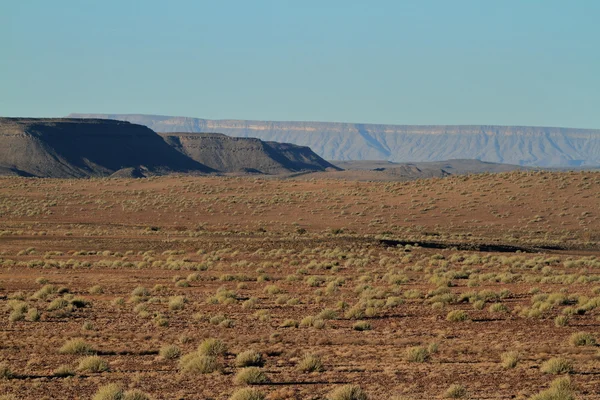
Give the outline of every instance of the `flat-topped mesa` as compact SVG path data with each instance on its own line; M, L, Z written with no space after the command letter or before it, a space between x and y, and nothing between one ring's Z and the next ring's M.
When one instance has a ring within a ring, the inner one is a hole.
M326 161L313 152L310 148L286 143L267 142L254 138L231 137L218 133L197 133L176 132L172 133L160 133L166 142L178 151L195 160L214 169L225 172L252 172L270 174L282 174L305 171L340 170L337 167Z
M122 169L132 168L142 172L146 175L153 175L174 172L212 172L212 169L184 156L167 145L161 137L147 127L126 122L100 119L72 119L0 118L0 173L4 172L18 175L60 178L108 176Z
M76 117L94 117L124 120L145 125L156 131L163 132L220 132L229 136L254 137L267 141L287 142L309 147L326 160L386 160L398 162L422 162L455 159L476 159L484 161L536 167L600 166L600 130L545 127L476 125L395 125L313 122L287 122L231 120L211 120L194 118L130 114L71 114Z

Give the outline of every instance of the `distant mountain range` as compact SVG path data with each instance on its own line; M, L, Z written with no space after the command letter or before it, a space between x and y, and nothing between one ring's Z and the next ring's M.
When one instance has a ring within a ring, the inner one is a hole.
M329 160L387 160L397 162L424 162L454 159L468 159L535 167L576 167L600 165L600 130L542 127L498 126L419 126L362 124L350 123L249 121L241 120L211 120L195 118L148 115L118 114L70 114L75 118L110 118L144 125L158 132L218 132L230 136L259 138L268 141L286 142L309 147L322 157Z
M168 134L162 137L147 127L122 121L99 119L73 119L0 118L0 175L63 178L76 178L110 176L123 177L140 177L173 173L192 173L196 174L237 172L244 173L279 174L339 169L314 153L310 148L284 143L267 143L256 139L232 138L219 134Z

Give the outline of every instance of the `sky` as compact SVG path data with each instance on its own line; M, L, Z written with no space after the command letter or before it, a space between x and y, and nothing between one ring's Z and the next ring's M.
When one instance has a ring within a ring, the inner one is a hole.
M51 117L77 113L137 113L170 115L217 119L330 121L395 124L474 124L529 125L600 128L600 0L557 1L553 0L389 0L250 0L161 0L0 0L0 116Z

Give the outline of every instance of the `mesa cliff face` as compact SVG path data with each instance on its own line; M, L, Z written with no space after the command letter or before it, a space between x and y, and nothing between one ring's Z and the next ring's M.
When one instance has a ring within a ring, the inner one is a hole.
M195 160L216 170L227 172L253 172L271 174L279 174L303 171L321 171L327 169L337 170L338 168L316 155L310 148L284 143L264 142L258 139L231 137L216 133L160 133L166 142L180 152Z
M105 120L9 118L0 118L0 174L60 178L107 176L124 169L132 169L150 175L174 172L212 172L213 170L183 155L167 145L161 137L147 127L126 122Z
M284 122L229 120L210 120L194 118L147 115L103 114L71 114L72 117L110 118L138 123L160 132L219 132L230 136L259 138L268 141L286 142L309 147L322 157L329 160L383 160L405 162L439 161L453 159L474 159L491 162L544 167L591 166L600 165L600 130L541 127L495 126L419 126L308 122Z

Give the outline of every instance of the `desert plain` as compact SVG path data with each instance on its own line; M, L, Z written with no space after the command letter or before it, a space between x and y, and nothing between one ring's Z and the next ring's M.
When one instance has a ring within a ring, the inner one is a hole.
M101 399L102 391L121 390L128 399L414 399L600 399L600 172L515 171L503 173L424 179L407 182L363 182L305 175L296 178L164 176L141 179L70 179L0 178L0 399Z

